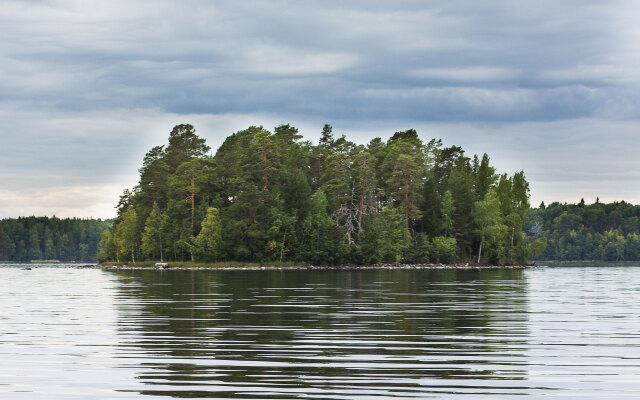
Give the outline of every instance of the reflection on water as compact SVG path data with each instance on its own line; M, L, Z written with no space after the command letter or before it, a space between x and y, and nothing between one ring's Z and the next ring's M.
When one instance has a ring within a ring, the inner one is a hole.
M640 292L640 267L624 268L562 268L526 270L458 271L447 270L283 271L109 271L42 268L26 271L15 268L0 268L2 312L0 319L0 398L84 399L165 397L184 398L291 398L324 399L508 398L560 396L570 398L637 398L640 392Z
M115 271L124 284L119 295L120 299L137 299L138 313L127 310L120 319L120 330L139 332L129 344L136 357L144 358L145 369L138 378L149 386L142 393L180 397L206 396L283 398L304 396L310 398L355 398L376 396L411 397L435 392L464 393L509 392L521 387L520 381L526 378L524 346L527 334L526 291L522 271L497 270L487 273L478 281L478 273L449 271L255 272Z

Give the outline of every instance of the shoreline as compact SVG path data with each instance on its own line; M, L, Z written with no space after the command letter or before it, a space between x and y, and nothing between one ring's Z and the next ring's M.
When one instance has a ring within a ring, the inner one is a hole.
M546 268L546 265L507 265L503 266L493 265L459 264L387 264L365 265L347 265L325 266L304 265L292 266L212 266L192 266L170 265L167 267L159 267L120 265L96 265L75 266L71 268L83 269L124 270L206 270L210 271L217 270L249 270L253 271L272 270L301 270L324 271L368 270L484 270L507 269L523 269Z

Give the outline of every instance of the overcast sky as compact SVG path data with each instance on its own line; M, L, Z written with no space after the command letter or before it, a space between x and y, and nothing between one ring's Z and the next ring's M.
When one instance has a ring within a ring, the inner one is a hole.
M595 201L640 201L640 12L637 2L618 0L514 1L510 0L458 1L358 1L154 1L4 0L0 4L0 218L24 215L46 215L113 218L115 205L124 188L135 186L143 155L154 145L164 144L174 124L191 123L215 150L229 134L254 124L271 128L284 122L297 126L305 137L316 142L324 122L332 124L335 132L364 144L377 135L385 139L398 130L416 128L423 139L441 138L445 145L461 145L469 155L487 153L502 173L523 169L531 183L532 203Z

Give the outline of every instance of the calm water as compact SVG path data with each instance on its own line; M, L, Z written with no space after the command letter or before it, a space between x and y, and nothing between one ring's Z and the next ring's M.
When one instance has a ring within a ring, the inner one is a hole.
M568 268L480 271L229 271L109 271L43 267L27 271L6 265L0 267L0 399L136 399L149 397L279 399L409 399L438 398L491 399L536 398L599 399L640 398L640 267Z

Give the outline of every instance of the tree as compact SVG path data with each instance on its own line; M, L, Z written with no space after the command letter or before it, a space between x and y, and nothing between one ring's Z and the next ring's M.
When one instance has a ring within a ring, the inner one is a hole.
M421 212L417 206L426 171L426 160L423 146L415 131L411 129L403 132L397 132L389 141L389 151L384 163L388 174L386 182L387 194L400 205L404 219L404 226L408 229L410 220L417 220L421 218Z
M495 168L490 166L489 161L489 156L485 153L482 158L477 170L475 173L476 177L476 185L475 185L477 197L478 200L482 200L486 194L489 189L495 184L496 180Z
M206 166L204 160L200 159L193 159L182 163L173 176L169 179L170 190L174 198L179 199L186 200L190 214L190 234L194 235L196 203L196 198L200 193L205 174L204 170Z
M244 165L245 171L250 181L258 181L262 189L264 205L268 206L269 193L270 189L273 184L273 176L279 169L274 154L276 151L274 142L275 138L267 131L258 126L258 131L254 134L250 144L249 154L246 155ZM281 132L281 138L286 140L284 132ZM253 177L259 171L259 176Z
M528 185L522 172L503 177L499 182L487 155L470 160L458 146L443 148L441 141L433 139L424 144L413 129L396 132L386 143L376 137L367 145L357 145L342 135L336 138L330 125L324 125L318 146L303 140L296 128L286 124L276 126L272 133L259 126L252 126L226 138L214 156L208 155L209 148L189 124L174 126L167 145L153 147L144 157L138 185L123 194L111 233L103 236L101 256L138 260L142 257L176 260L225 258L242 261L292 260L324 264L378 262L425 262L430 259L487 258L491 263L525 259L533 241L522 234L528 207ZM28 222L25 233L12 240L14 256L26 256L35 241L44 254L74 255L92 252L91 231L79 228L72 233ZM584 205L585 224L597 225L601 234L611 225L624 236L624 255L640 253L640 241L628 240L625 236L640 229L640 214L621 209L613 214L598 204L598 213ZM548 248L575 251L578 240L586 241L573 220L582 216L562 216L560 212L542 222L536 238L546 234L554 226L576 230L576 237ZM498 205L498 222L484 226L480 215L486 214L487 194L493 189ZM587 239L596 244L591 254L620 254L620 247L600 247L599 236ZM28 232L35 225L37 240L30 240Z
M36 225L32 225L29 230L29 244L28 255L29 259L34 260L42 260L42 255L39 238L39 233Z
M304 137L298 133L298 129L288 124L283 124L274 128L274 136L276 140L282 142L286 145L291 145Z
M376 198L377 181L376 176L376 158L368 151L359 152L354 158L355 170L355 188L358 193L357 232L358 241L360 240L363 232L363 215L375 212L377 199Z
M481 259L483 246L487 241L493 241L499 235L501 226L500 205L495 190L490 189L485 196L484 200L475 202L474 208L472 213L473 219L477 227L477 231L480 237L480 241L477 261L479 264Z
M336 240L336 228L334 222L327 214L328 201L323 191L319 190L312 195L310 209L309 213L302 223L302 231L303 235L299 253L302 259L317 264L330 263L337 263L341 257L341 251Z
M112 230L108 230L102 233L100 242L99 251L97 255L98 261L102 262L105 261L115 261L119 262L119 254L117 241L116 236Z
M472 170L467 157L459 157L452 168L448 179L446 185L447 190L451 191L453 202L452 220L453 230L453 235L456 239L458 248L464 256L472 257L474 245L476 244L476 238L474 235L474 230L472 214L475 196L473 184L474 179Z
M206 140L195 135L195 128L189 124L181 124L175 126L171 132L169 138L169 143L166 149L166 158L168 167L170 172L174 172L182 164L195 158L200 158L205 156L209 152L210 147L206 145Z
M207 259L216 261L221 256L222 250L222 226L218 209L213 207L209 207L206 212L206 216L202 222L202 227L198 235L195 240L195 244L199 253L205 256Z
M352 190L352 168L353 164L350 154L340 151L335 151L328 154L324 162L321 180L321 188L325 193L329 205L329 209L334 211L342 207L346 207L351 200ZM336 225L338 225L338 221L336 217Z
M545 237L540 237L532 242L530 246L530 251L531 257L535 259L536 258L540 256L545 250L547 246L547 238Z
M136 204L138 208L150 209L154 202L162 207L166 207L167 199L167 183L169 176L169 168L165 151L163 146L154 146L144 157L143 162L143 166L139 169L140 177L135 196Z
M45 226L44 231L44 259L48 260L52 260L57 259L56 250L54 243L53 234L49 226ZM87 259L86 258L79 258L82 260Z
M116 227L116 234L119 253L124 255L129 254L133 263L135 263L135 255L138 244L139 235L138 230L138 217L136 211L133 207L128 207L123 216L121 220Z
M456 242L455 238L448 238L444 236L438 236L433 238L432 237L430 249L431 258L436 260L434 262L439 263L441 258L446 260L445 262L450 260L455 254L456 250Z
M274 259L278 258L281 263L285 254L289 252L287 245L295 235L295 223L296 219L295 215L290 215L274 210L273 211L272 224L267 233L267 252L271 254L273 260ZM287 240L289 237L289 242Z
M9 236L0 224L0 260L13 260L15 255L15 245L13 241Z
M381 212L375 220L373 225L367 232L369 247L367 252L372 254L374 262L389 262L400 263L403 259L405 251L409 249L411 245L411 236L409 230L405 226L405 222L402 211L399 209L387 206Z
M444 232L444 238L446 239L453 229L453 214L455 210L455 206L453 202L453 197L451 191L447 190L444 195L442 199L441 205L442 225L442 229Z
M153 259L156 259L156 255L160 255L160 261L164 262L164 250L165 242L164 240L165 232L168 222L168 216L160 210L158 204L154 201L150 215L149 216L146 221L144 231L142 235L142 242L141 249L145 255L149 256Z
M328 124L325 124L321 132L321 137L319 141L319 145L322 147L330 147L333 145L334 139L333 140L332 126Z
M497 195L500 203L500 207L503 220L509 232L508 245L508 261L512 263L515 261L520 262L526 262L524 246L525 248L523 229L526 213L530 210L529 199L529 185L524 176L524 173L521 171L516 173L509 179L506 174L501 175L497 188Z

